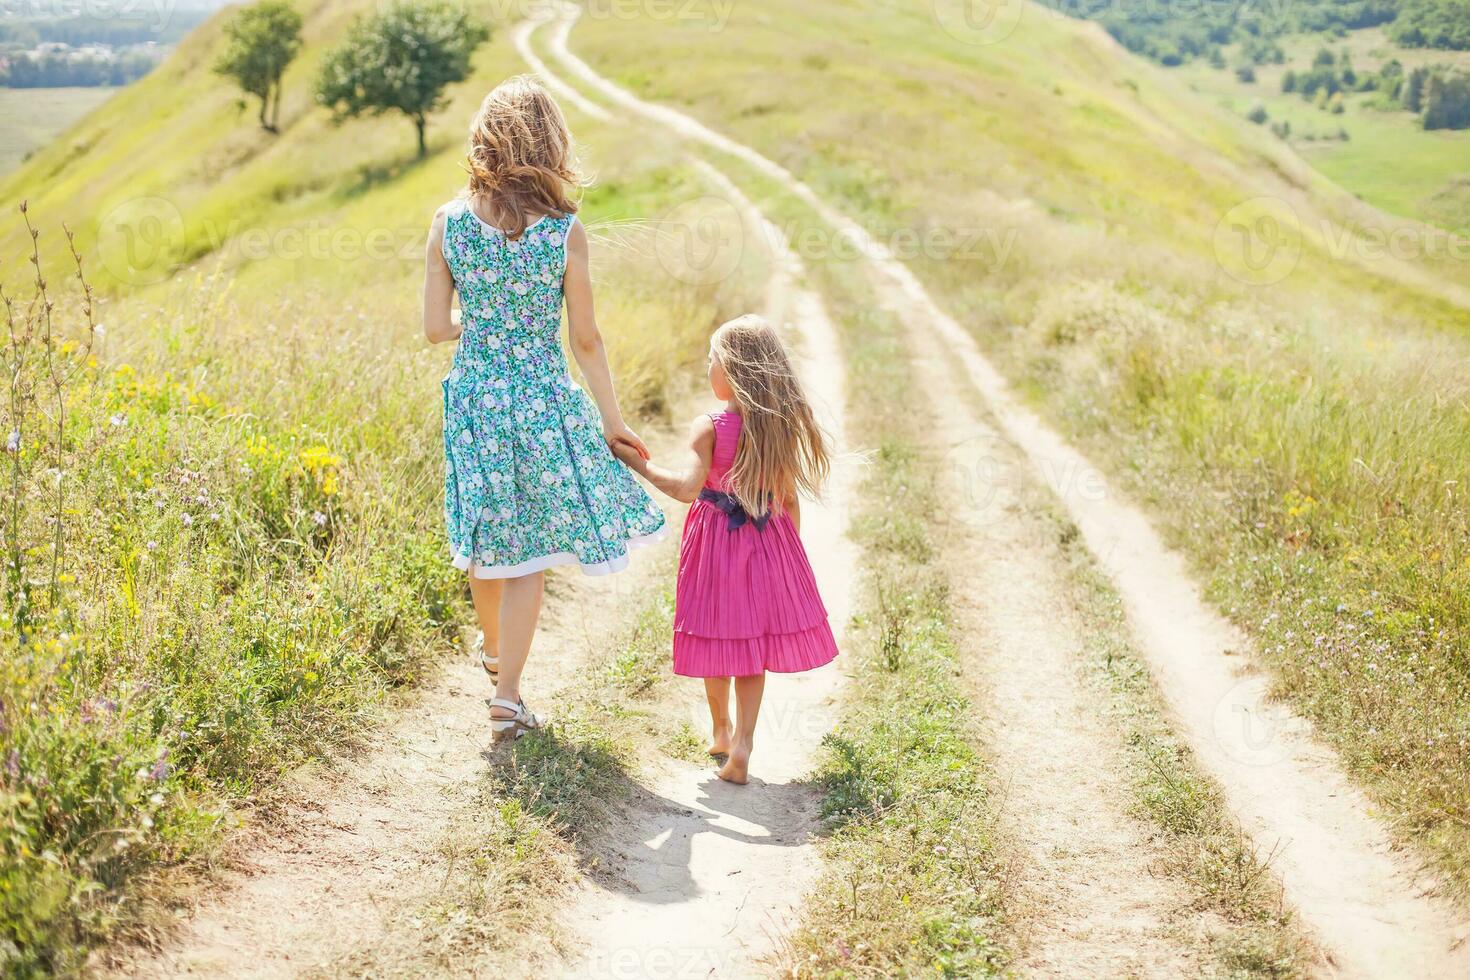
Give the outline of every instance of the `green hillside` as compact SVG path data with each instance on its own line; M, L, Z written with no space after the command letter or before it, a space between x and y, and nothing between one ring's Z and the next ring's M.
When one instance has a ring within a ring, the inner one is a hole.
M1349 280L1377 291L1398 280L1424 287L1394 298L1419 303L1432 293L1465 299L1467 264L1430 249L1428 261L1395 262L1340 228L1425 235L1417 224L1364 207L1254 125L1183 90L1174 73L1130 56L1097 26L1028 5L1005 24L971 36L947 5L887 4L867 36L853 23L872 13L865 3L835 10L819 3L779 18L759 5L734 13L725 31L668 23L657 35L694 53L626 72L627 81L660 100L683 105L718 105L737 135L781 139L780 160L838 158L814 178L838 194L865 185L854 197L868 218L879 223L911 223L923 210L908 188L923 185L933 198L953 202L1001 193L1010 207L1032 205L1072 225L1126 232L1138 246L1158 244L1211 258L1221 216L1240 203L1265 196L1285 204L1304 248L1293 282ZM588 18L581 44L594 55L642 26ZM854 115L847 103L815 96L794 105L786 93L793 77L802 85L862 94L872 110ZM750 82L732 90L723 74L742 59L750 59ZM1458 307L1434 305L1423 312L1446 325L1461 322ZM722 56L722 47L730 37L754 37L753 45ZM828 16L843 26L828 40L817 35ZM994 223L1011 219L967 207L962 213ZM793 31L789 47L778 47L766 33Z
M1408 111L1398 100L1378 91L1344 91L1339 113L1283 88L1287 72L1301 74L1324 48L1347 64L1360 85L1397 63L1405 73L1419 67L1447 66L1463 73L1470 65L1470 52L1400 48L1379 28L1352 31L1342 38L1297 34L1278 39L1284 61L1257 65L1243 78L1227 66L1240 62L1241 52L1235 47L1225 49L1225 67L1213 67L1202 59L1172 70L1173 76L1242 116L1264 112L1261 126L1281 137L1330 179L1377 207L1398 215L1424 220L1462 236L1470 232L1470 195L1465 194L1470 175L1470 133L1463 130L1424 130L1420 114Z
M0 200L10 205L24 196L50 220L68 220L77 231L82 249L90 253L101 237L97 277L102 287L147 285L181 264L221 252L223 243L245 232L286 228L320 219L370 228L389 222L423 223L417 215L447 188L444 173L430 168L389 185L383 182L413 161L411 131L387 118L336 128L311 99L311 79L326 46L341 34L354 14L372 11L370 3L326 2L301 5L306 18L303 52L287 71L280 138L258 132L239 92L210 71L228 11L216 15L182 42L174 56L151 75L121 91L104 112L94 114L0 184ZM458 146L471 108L484 93L467 85L441 117L435 149ZM131 257L124 239L138 216L156 214L158 225L140 221ZM510 70L503 47L489 56ZM3 244L9 248L20 237L9 227ZM363 193L381 183L382 200ZM129 261L145 260L146 268L133 272ZM227 265L244 264L241 257L224 255ZM489 64L482 81L496 74Z

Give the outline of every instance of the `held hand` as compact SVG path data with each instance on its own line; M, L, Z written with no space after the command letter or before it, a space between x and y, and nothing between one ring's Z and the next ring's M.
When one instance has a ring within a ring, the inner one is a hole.
M624 424L604 427L604 437L611 449L622 458L618 451L620 446L626 446L636 453L641 460L648 460L650 456L648 449L640 437Z
M626 442L619 441L610 444L611 450L618 459L636 472L643 472L647 462L634 446Z

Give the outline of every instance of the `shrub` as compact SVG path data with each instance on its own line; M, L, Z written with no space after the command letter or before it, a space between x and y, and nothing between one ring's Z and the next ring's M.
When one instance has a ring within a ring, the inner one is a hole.
M1430 75L1424 90L1422 126L1425 130L1444 129L1461 129L1470 127L1470 76L1458 72L1442 71Z
M1395 19L1388 29L1389 36L1398 43L1407 47L1417 47L1462 50L1470 49L1470 0L1406 0Z

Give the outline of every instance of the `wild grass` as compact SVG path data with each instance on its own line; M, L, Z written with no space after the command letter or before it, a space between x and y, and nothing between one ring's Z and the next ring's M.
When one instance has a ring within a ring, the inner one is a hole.
M5 464L26 463L26 477L4 491L30 515L5 537L45 578L27 616L33 632L4 631L0 679L0 971L14 975L76 972L99 942L130 935L154 910L148 898L169 889L272 792L282 771L367 736L392 700L456 647L468 606L442 537L438 386L450 351L427 349L418 333L418 289L424 233L433 210L461 186L453 146L471 107L494 81L519 69L502 35L484 51L474 80L454 93L423 164L409 165L371 122L351 132L328 129L287 91L284 134L276 141L216 111L208 29L184 43L172 61L5 180L0 198L28 196L57 318L55 357L70 360L60 452L7 409L4 432L25 429ZM585 200L602 323L629 417L659 420L702 358L709 328L737 308L751 268L721 283L701 283L660 251L658 214L696 194L697 179L669 149L576 119L598 181ZM187 227L221 237L165 236L150 265L109 268L107 204L159 193ZM99 334L89 357L80 295L66 284L61 220L73 220L84 259L104 284L93 304ZM29 304L24 265L30 239L7 209L0 274L11 296ZM536 760L550 783L596 778L602 759L577 755ZM350 4L313 7L308 40L317 44L341 26ZM521 799L526 822L543 819L531 794L506 786L486 789L488 800ZM49 568L58 526L67 547L52 600ZM52 502L58 472L67 493L58 524ZM130 164L140 140L149 141L148 166ZM140 268L150 282L127 281Z
M1462 652L1470 641L1470 528L1461 501L1470 451L1466 386L1470 315L1458 302L1470 266L1415 234L1405 256L1374 252L1356 235L1395 224L1360 209L1249 125L1174 87L1165 71L1131 59L1087 27L1043 14L1024 18L1001 44L965 45L936 27L916 5L812 3L796 5L743 4L714 38L688 26L585 21L572 39L582 56L647 97L675 103L777 159L884 239L929 241L907 257L913 269L1042 411L1131 493L1146 501L1173 543L1189 555L1215 603L1248 632L1279 693L1313 721L1383 808L1393 828L1434 860L1452 893L1470 896L1470 669ZM1240 281L1217 237L1235 205L1262 196L1287 204L1300 230L1300 253L1281 280L1260 286ZM981 233L977 251L935 246L935 233ZM723 81L738 72L758 80L734 90Z
M1461 896L1470 882L1465 816L1470 810L1464 647L1470 634L1470 525L1457 502L1470 436L1464 413L1452 409L1467 397L1458 340L1388 332L1323 312L1199 301L1182 281L1146 289L1094 282L1061 289L1037 304L1027 326L1010 332L1003 350L1035 385L1040 399L1101 461L1111 458L1130 491L1153 503L1173 541L1188 552L1204 575L1210 597L1253 635L1261 657L1273 670L1276 691L1291 698L1394 815L1394 823L1435 857Z

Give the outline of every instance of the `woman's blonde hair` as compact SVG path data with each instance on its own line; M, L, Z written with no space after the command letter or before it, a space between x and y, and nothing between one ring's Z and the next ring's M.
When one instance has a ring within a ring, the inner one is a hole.
M743 422L733 465L725 477L727 490L752 516L760 516L773 507L779 510L800 491L816 497L830 469L831 457L825 436L817 424L809 402L777 332L761 316L745 315L721 325L714 334L710 346L726 377Z
M573 140L560 107L543 86L528 74L507 79L488 94L470 126L467 166L469 174L467 195L493 202L496 209L509 223L501 229L516 238L540 215L562 215L575 213L579 207L573 195L585 182L578 170Z

